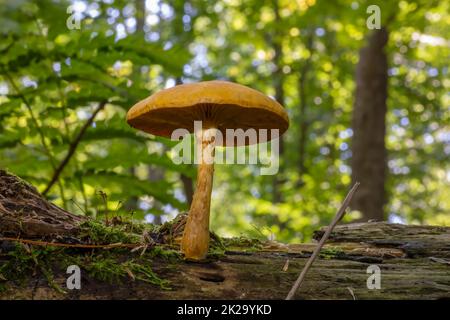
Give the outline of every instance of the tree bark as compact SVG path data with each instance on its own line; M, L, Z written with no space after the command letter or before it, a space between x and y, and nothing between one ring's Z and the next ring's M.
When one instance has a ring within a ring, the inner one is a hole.
M388 31L383 28L374 32L369 39L367 46L360 50L360 59L356 68L356 92L352 126L353 130L352 147L352 158L351 162L353 183L359 181L361 185L351 204L352 209L361 211L363 215L360 221L376 220L380 221L385 219L383 207L385 203L385 188L386 162L387 153L385 143L386 126L385 121L387 109L386 103L387 97L387 57L384 51L388 38Z
M15 236L36 237L59 236L63 235L66 236L74 234L78 231L78 225L86 219L70 213L46 201L38 192L34 187L1 169L0 171L0 234Z

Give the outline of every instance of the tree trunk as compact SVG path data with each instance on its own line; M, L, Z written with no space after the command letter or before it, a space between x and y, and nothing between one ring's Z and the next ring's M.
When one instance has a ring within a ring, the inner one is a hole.
M299 71L298 85L299 111L299 121L300 125L299 136L298 161L298 167L299 177L298 184L299 186L303 185L303 176L306 172L305 160L306 156L306 149L308 138L308 129L310 124L310 120L308 118L307 101L306 86L309 72L311 68L312 61L311 61L313 46L314 34L314 30L315 29L311 28L308 30L309 34L306 41L306 47L310 52L310 56L304 62Z
M93 278L81 267L81 290L56 291L54 285L65 288L68 275L65 270L54 266L51 287L44 272L30 273L30 278L23 282L7 280L0 272L0 299L284 299L317 243L287 245L269 241L263 242L242 238L226 242L226 252L215 257L211 257L209 263L191 263L176 259L158 258L151 255L147 258L140 252L120 248L121 261L135 261L142 258L160 278L167 280L169 289L134 279L131 272L129 278L123 277L121 284L113 284ZM376 222L336 226L319 259L315 261L296 297L297 299L450 299L450 227L412 226ZM61 242L65 240L64 235L73 235L82 219L49 203L38 194L34 188L13 176L0 171L0 237L8 235L15 238L44 237L49 241L55 240ZM380 289L368 289L367 283L372 274L368 273L368 267L374 265L380 268ZM0 269L7 260L11 241L0 240ZM91 260L100 257L114 249L84 249ZM319 239L323 233L323 229L315 233L314 239ZM38 265L37 254L28 263ZM74 249L70 249L70 255L80 254Z
M146 11L145 0L135 0L136 18L136 32L139 33L143 33L146 31L144 30L146 15Z
M388 38L388 31L383 28L374 32L369 39L367 46L360 50L360 59L356 69L356 94L353 115L352 158L351 162L353 184L357 181L361 183L360 188L354 197L351 205L352 209L361 211L363 215L360 221L376 220L380 221L385 219L383 208L385 201L385 195L386 153L385 140L386 126L385 121L387 108L386 104L387 94L387 57L384 51Z

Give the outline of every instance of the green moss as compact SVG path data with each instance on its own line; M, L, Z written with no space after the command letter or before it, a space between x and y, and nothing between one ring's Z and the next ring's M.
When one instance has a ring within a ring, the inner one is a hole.
M89 253L82 251L64 248L50 248L42 249L38 248L25 249L23 245L19 244L7 254L8 258L5 263L1 265L0 270L3 279L14 282L19 285L24 285L27 280L40 274L46 279L50 287L61 293L65 293L65 291L53 282L54 272L64 273L68 266L73 264L78 265L81 269L86 271L89 276L100 281L111 283L121 283L127 278L160 286L163 289L169 289L169 283L156 275L151 268L153 257L163 257L169 259L179 256L168 250L164 250L159 247L154 247L158 250L149 249L147 253L142 256L135 254L137 257L130 256L130 253L115 249L103 252Z
M211 237L208 255L208 258L215 259L219 259L225 255L227 251L232 251L255 252L259 251L263 248L263 244L260 240L244 237L222 238L215 234L211 232Z
M320 258L327 259L333 259L341 257L343 255L345 255L345 253L341 248L335 247L329 247L325 248L322 248L320 252Z
M96 220L89 220L83 223L80 227L81 231L79 236L81 240L87 240L93 243L101 244L124 243L137 243L141 241L141 234L145 229L144 224L133 224L129 222L122 222L122 223L110 226L105 225L103 222Z
M181 259L181 255L179 251L180 250L176 250L169 247L158 246L154 246L148 253L149 256L153 258L154 257L160 257L165 258L170 260L177 259Z
M10 281L19 285L23 285L29 280L39 275L43 276L47 281L49 286L61 293L66 292L54 283L54 273L64 273L69 265L77 265L91 277L100 281L111 283L120 283L127 278L153 284L165 289L169 289L169 283L156 275L151 268L153 259L160 258L172 261L180 261L180 255L178 251L162 243L156 243L153 239L155 227L151 225L126 221L115 221L113 225L105 225L102 221L90 220L81 225L81 230L77 238L80 243L87 244L105 244L121 243L142 244L143 248L133 252L128 248L101 249L87 250L82 248L30 246L18 243L0 259L0 290L5 289L5 282Z
M47 248L43 247L34 247L21 244L16 244L15 248L7 253L8 259L2 265L0 268L0 273L4 279L13 281L19 284L23 284L26 280L37 273L41 273L46 278L49 285L57 291L62 293L64 292L53 280L52 263L57 256L55 253L58 249L50 247Z
M91 262L83 265L83 268L87 270L90 276L101 281L107 282L111 284L120 282L121 278L125 276L125 270L118 265L116 260L108 257L96 256Z
M122 262L120 262L118 258L110 254L104 255L95 255L91 261L86 261L87 259L82 263L84 269L86 269L89 275L93 278L112 284L116 283L121 284L125 278L129 278L157 285L164 289L169 289L167 281L160 278L154 273L149 265L147 259L133 259Z
M159 278L153 271L150 266L141 263L140 261L131 260L125 262L121 264L121 267L125 269L126 271L130 270L135 279L141 281L149 283L160 286L161 288L166 290L170 289L169 285L169 281Z
M228 250L244 250L250 252L258 251L262 249L263 245L262 241L256 239L240 236L242 237L224 238L222 240L223 244L227 249Z

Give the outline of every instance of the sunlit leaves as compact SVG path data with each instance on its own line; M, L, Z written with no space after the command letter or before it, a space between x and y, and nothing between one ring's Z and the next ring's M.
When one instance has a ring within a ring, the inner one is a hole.
M82 203L90 209L98 203L96 191L101 190L107 194L110 201L122 201L147 196L164 205L171 205L181 211L187 206L174 196L176 179L174 175L183 174L192 177L194 168L174 165L167 155L153 151L152 143L160 146L168 141L141 134L127 125L125 117L126 112L133 104L151 94L148 84L153 83L152 91L162 85L153 78L182 75L183 64L190 58L186 49L179 46L165 48L162 42L147 42L141 33L131 34L119 40L110 31L111 26L106 21L108 7L103 5L95 21L91 19L82 20L80 29L69 30L66 25L69 1L58 2L43 0L38 5L31 1L11 1L0 6L2 40L0 44L0 84L7 89L8 98L2 96L0 103L0 167L8 169L35 184L40 190L44 189L54 170L50 162L59 163L65 157L71 144L98 104L108 100L108 107L100 112L81 140L73 157L64 169L58 187L53 187L49 195L58 205L63 205L61 186L67 199L72 198L74 202L65 201L71 210L79 211L75 203ZM160 167L168 177L153 181L131 174L133 168L143 166ZM116 1L112 5L121 10L129 3ZM32 121L30 109L38 121ZM150 76L151 72L145 70L159 70ZM43 147L43 141L50 150Z

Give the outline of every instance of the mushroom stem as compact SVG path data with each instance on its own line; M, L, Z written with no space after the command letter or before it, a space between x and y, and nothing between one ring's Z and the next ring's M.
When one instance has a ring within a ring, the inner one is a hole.
M214 154L215 142L217 131L216 127L215 128L202 129L196 132L197 151L199 155L199 159L196 188L186 223L181 244L181 249L186 259L195 260L201 260L205 258L208 252L209 240L209 223L211 194L213 182L214 164Z

